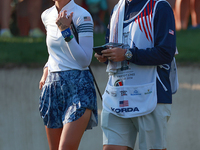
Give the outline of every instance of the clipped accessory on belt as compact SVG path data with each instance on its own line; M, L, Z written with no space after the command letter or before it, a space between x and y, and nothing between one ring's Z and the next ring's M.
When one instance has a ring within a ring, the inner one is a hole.
M68 28L63 31L61 31L62 36L63 36L65 41L67 42L71 41L72 38L73 40L73 34L72 36L70 28Z

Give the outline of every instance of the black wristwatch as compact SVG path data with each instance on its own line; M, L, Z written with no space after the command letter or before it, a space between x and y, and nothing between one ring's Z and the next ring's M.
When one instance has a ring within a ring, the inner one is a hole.
M64 40L67 42L71 41L72 38L73 40L73 35L71 35L67 37L66 36Z
M130 60L133 56L132 52L128 49L127 50L125 54L125 58L126 60Z

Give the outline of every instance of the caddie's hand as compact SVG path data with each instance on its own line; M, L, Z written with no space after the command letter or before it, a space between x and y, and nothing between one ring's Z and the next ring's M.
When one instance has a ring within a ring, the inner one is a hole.
M73 12L72 14L71 12L71 14L67 16L67 11L65 10L63 11L59 14L58 13L58 18L56 19L56 23L60 31L62 31L70 27L70 25L72 21Z
M97 60L100 62L106 62L107 61L107 57L102 56L104 55L98 55L96 52L94 56L98 59Z
M125 60L125 57L126 49L123 49L121 48L116 47L114 48L103 50L101 53L104 55L101 55L108 58L108 60L113 60L111 61L117 62Z

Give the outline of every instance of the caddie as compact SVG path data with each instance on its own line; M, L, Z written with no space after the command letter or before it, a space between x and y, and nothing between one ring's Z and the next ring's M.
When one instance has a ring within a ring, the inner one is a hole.
M139 142L139 146L140 150L166 150L167 148L166 142L167 128L167 123L171 113L172 93L175 93L177 89L177 77L176 66L171 70L171 64L175 64L174 56L176 51L176 38L174 14L169 3L164 0L119 0L112 12L106 35L106 43L112 42L115 43L122 43L123 47L111 47L108 49L102 51L102 55L95 54L95 56L99 61L107 64L107 70L109 77L105 91L103 95L103 106L101 122L103 133L103 150L121 150L134 149L136 139L138 134ZM174 77L173 84L171 77L172 72Z

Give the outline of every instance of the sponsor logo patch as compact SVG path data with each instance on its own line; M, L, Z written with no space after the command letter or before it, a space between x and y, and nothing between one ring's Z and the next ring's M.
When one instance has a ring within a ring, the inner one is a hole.
M147 92L143 93L146 94L151 94L153 92L149 89L148 88Z
M123 81L120 79L118 79L114 84L114 86L123 86Z
M135 111L139 112L139 111L138 107L133 107L135 108L130 107L126 108L112 108L111 106L111 110L116 113L126 112L130 113L131 112L137 112Z
M121 96L127 96L127 91L119 91L121 92Z
M140 94L138 90L134 90L131 94L131 96L140 95L141 95L141 92Z
M116 97L117 97L117 92L113 91L111 92L111 96Z

